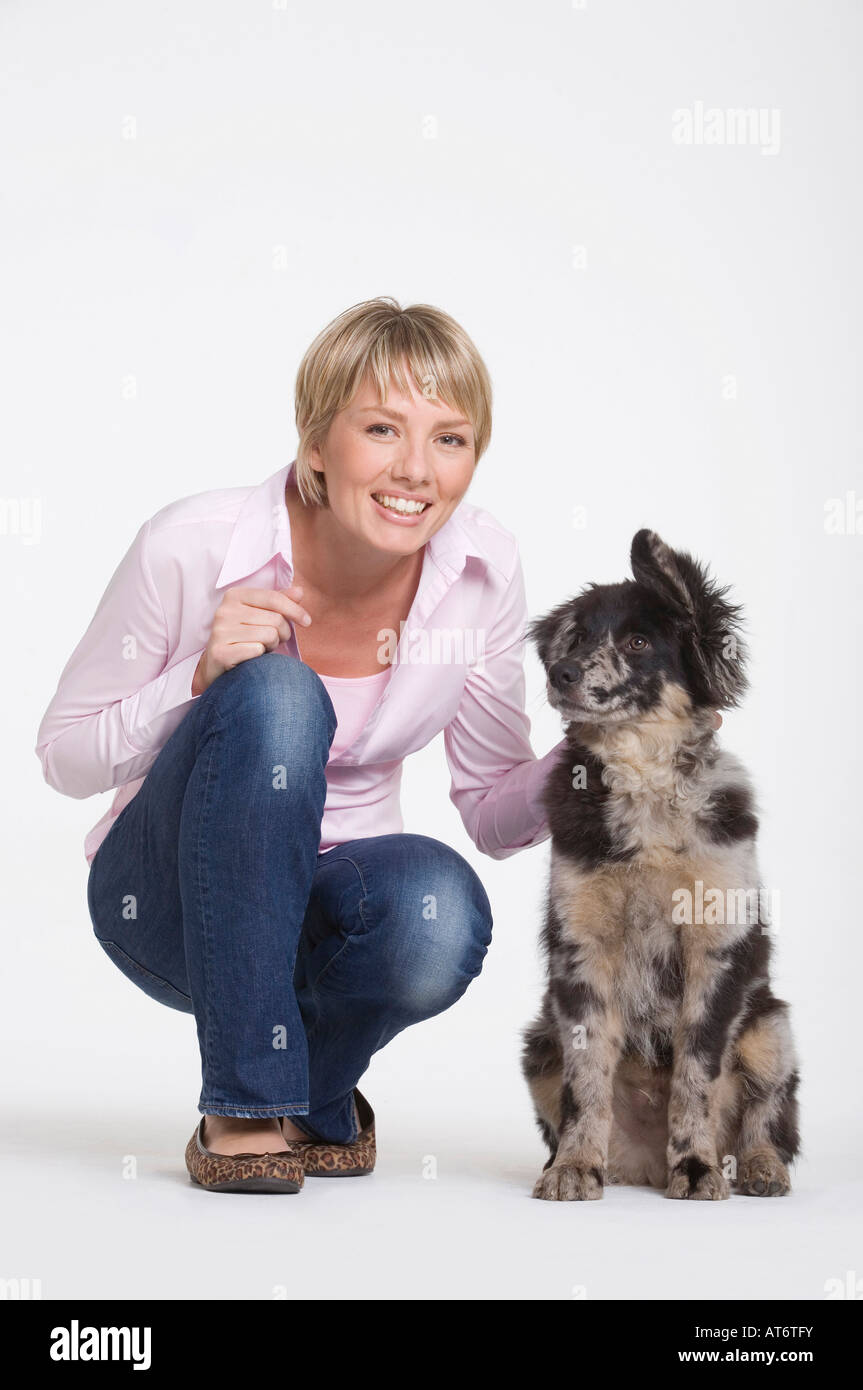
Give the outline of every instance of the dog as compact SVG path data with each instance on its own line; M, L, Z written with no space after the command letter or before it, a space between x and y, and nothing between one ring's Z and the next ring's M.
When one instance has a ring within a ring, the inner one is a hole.
M564 1201L601 1199L606 1183L659 1186L671 1198L720 1201L731 1193L774 1197L790 1192L789 1166L798 1151L798 1067L787 1004L773 995L769 979L770 925L756 859L757 816L750 779L739 761L717 745L715 712L738 704L748 685L740 612L700 563L643 528L631 546L632 581L591 586L528 625L527 633L546 671L548 701L563 718L567 743L544 788L544 802L552 837L543 943L548 983L538 1017L524 1030L522 1064L549 1157L532 1193L539 1199Z

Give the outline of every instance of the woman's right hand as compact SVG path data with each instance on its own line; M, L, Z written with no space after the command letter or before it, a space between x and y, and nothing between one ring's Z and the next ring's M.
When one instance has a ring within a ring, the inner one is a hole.
M214 616L209 640L196 668L192 684L192 696L200 695L224 672L245 661L276 649L280 643L290 641L290 621L311 624L311 617L297 601L304 591L298 584L283 590L273 590L237 587L227 589Z

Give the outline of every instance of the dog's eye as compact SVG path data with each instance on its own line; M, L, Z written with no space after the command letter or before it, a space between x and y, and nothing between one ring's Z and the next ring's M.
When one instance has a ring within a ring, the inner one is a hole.
M635 651L645 651L650 645L647 639L642 634L633 634L628 640L627 645L628 649Z
M578 631L571 636L569 647L574 647L580 645L584 640L585 633Z

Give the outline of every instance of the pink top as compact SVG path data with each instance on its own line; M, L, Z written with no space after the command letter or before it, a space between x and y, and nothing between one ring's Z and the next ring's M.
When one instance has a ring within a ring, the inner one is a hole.
M320 845L332 846L348 839L403 831L399 791L402 760L443 732L453 801L475 846L497 860L545 840L550 832L540 801L543 784L565 739L538 761L530 744L523 665L527 612L522 568L515 537L484 510L463 501L425 546L419 587L395 647L389 681L371 708L344 737L327 767L328 792ZM285 589L293 578L290 526L284 488L296 478L292 462L257 486L207 491L170 503L142 524L107 586L86 631L66 663L38 731L36 749L48 784L77 800L116 788L111 807L86 836L84 850L89 863L122 808L133 798L161 748L193 705L191 683L224 589L236 585ZM300 660L294 631L277 649Z
M356 769L343 769L338 762L340 755L352 745L371 716L392 674L392 667L387 666L382 671L361 677L338 677L318 673L330 696L338 721L330 752L327 770L327 792L324 821L329 835L334 834L340 803L352 815L360 805L371 811L389 795L394 776L398 784L400 764L395 773L380 765L371 765L364 769L364 781L360 784ZM320 852L332 848L341 841L326 842L323 838L319 846Z

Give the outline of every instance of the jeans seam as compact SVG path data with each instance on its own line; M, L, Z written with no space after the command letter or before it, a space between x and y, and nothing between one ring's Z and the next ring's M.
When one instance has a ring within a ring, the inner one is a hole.
M322 971L310 985L310 990L316 1005L316 1019L311 1029L307 1031L307 1042L316 1036L321 1020L321 1011L318 1005L319 1000L318 987L333 966L340 960L352 938L352 934L347 934L341 947L327 962ZM339 855L337 859L330 862L347 862L352 865L358 876L362 892L358 907L358 913L363 926L363 933L369 931L369 925L366 920L363 908L368 896L366 885L360 866L349 855Z
M158 985L169 988L181 998L191 1003L191 996L179 989L170 981L161 976L157 975L145 967L127 952L121 944L109 938L97 937L101 944L112 946L123 955L138 972Z
M318 986L336 963L344 954L352 938L348 935L339 950L331 957L315 980L310 986L311 993L315 1001L316 1009L316 1016L314 1024L307 1032L307 1043L311 1041L317 1034L321 1021L321 1011L319 1005L319 999Z
M203 1059L205 1073L210 1074L212 1052L211 951L212 935L209 929L209 889L204 861L203 844L205 827L208 823L210 804L210 791L215 748L215 740L211 738L199 818L197 847L199 904L201 914L202 948L201 956L204 985L205 1016L203 1030Z
M308 1102L287 1102L272 1106L245 1106L234 1102L215 1100L209 1101L201 1100L198 1107L200 1114L217 1114L222 1112L214 1107L221 1107L222 1111L236 1111L241 1113L237 1117L245 1117L250 1114L253 1118L265 1118L270 1116L285 1115L296 1113L303 1115L308 1113Z
M355 860L348 855L342 854L334 855L331 850L326 856L326 862L347 862L351 864L357 873L359 878L363 896L362 901L366 899L368 895L368 890L360 867Z

